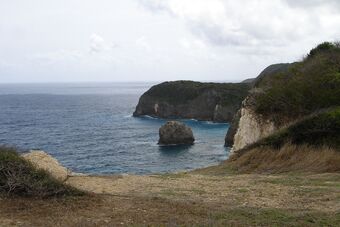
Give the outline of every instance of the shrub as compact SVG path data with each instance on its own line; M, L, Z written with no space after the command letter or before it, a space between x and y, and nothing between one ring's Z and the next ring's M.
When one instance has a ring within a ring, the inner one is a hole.
M339 44L338 42L334 43L330 42L326 42L319 44L319 45L311 50L307 57L309 57L309 58L314 56L318 54L319 53L328 51L333 50L335 50L339 48Z
M37 197L45 198L48 197L60 196L75 195L82 195L82 192L70 186L65 185L61 182L57 180L50 175L46 171L35 168L31 163L24 159L18 154L16 149L12 148L4 147L0 147L0 194L9 196L14 195L20 196Z
M285 144L289 142L295 145L304 144L308 144L312 146L329 146L334 148L340 150L340 106L331 110L326 111L304 118L306 119L301 120L287 128L280 131L266 138L259 141L251 146L253 147L264 146L268 146L279 149Z
M278 125L282 124L312 113L320 109L338 106L340 106L340 46L337 44L327 43L323 43L311 51L307 58L301 62L292 64L287 72L283 72L278 75L269 75L272 78L270 87L264 88L264 92L260 94L256 97L255 108L256 112L272 120Z

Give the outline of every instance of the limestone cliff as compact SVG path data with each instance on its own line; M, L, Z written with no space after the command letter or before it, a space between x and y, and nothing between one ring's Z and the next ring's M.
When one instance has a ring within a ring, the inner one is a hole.
M250 85L246 83L204 83L189 81L177 81L173 82L167 82L154 86L141 96L133 116L139 116L147 115L155 117L169 119L178 118L204 120L218 122L232 122L233 117L240 107L243 99L247 96Z
M238 127L234 137L232 151L239 150L259 140L268 136L279 129L275 126L274 122L264 118L260 115L259 115L253 110L252 101L254 94L252 94L245 99L242 105L240 112L240 118L238 123Z
M233 150L237 150L244 147L244 146L252 143L263 137L268 135L274 131L275 129L274 123L261 118L264 118L255 113L255 104L256 94L263 92L263 88L270 86L271 80L275 79L275 75L287 72L291 64L287 63L282 64L274 64L269 66L262 71L257 78L249 80L251 82L252 88L247 97L243 102L242 106L234 116L229 129L226 135L225 140L225 146L230 147L234 146Z

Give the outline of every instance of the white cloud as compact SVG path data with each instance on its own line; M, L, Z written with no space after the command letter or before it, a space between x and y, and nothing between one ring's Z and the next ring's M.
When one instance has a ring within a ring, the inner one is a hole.
M231 0L152 0L151 1L143 0L142 3L150 9L157 10L165 10L174 16L184 21L187 25L191 32L201 39L213 45L220 46L259 46L264 47L269 46L274 48L298 40L308 39L313 36L318 39L320 34L328 34L329 37L334 37L336 33L329 30L329 24L332 23L332 27L336 26L340 27L340 15L334 12L332 7L337 1L327 1L313 0L319 6L316 11L309 8L305 9L305 5L310 6L309 1L273 0L241 0L237 1Z
M151 51L152 49L152 48L149 42L147 37L143 36L141 37L139 37L136 41L135 43L137 47L143 49L147 51Z
M334 0L138 0L100 1L101 4L88 0L83 1L75 0L35 0L35 7L28 1L16 0L0 1L0 32L1 36L0 49L0 82L5 81L2 76L7 74L11 81L78 81L99 80L103 81L120 80L170 80L181 79L204 80L236 80L257 75L263 68L273 63L295 61L317 44L326 40L331 41L340 37L340 0Z
M102 37L97 34L93 33L90 38L90 52L95 53L97 53L110 50L117 46L114 44L108 44Z

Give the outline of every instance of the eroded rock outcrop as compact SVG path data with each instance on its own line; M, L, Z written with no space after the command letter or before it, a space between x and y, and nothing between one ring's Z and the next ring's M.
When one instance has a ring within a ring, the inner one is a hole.
M187 126L183 123L176 121L169 121L159 129L159 144L162 145L191 145L193 144L195 139L194 138L192 130Z
M260 115L255 112L255 106L256 98L257 94L263 92L263 89L271 86L272 80L275 80L275 76L279 75L282 73L287 73L289 68L292 64L285 63L283 64L277 64L271 65L264 69L256 79L252 80L253 88L249 92L249 94L246 99L242 102L242 106L234 116L229 129L225 138L225 146L232 147L232 152L243 148L248 145L253 143L260 139L265 137L271 134L282 127L275 126L274 122Z
M154 117L169 119L175 119L177 118L202 120L218 122L231 122L235 114L240 107L242 102L247 95L251 85L246 83L232 84L234 83L202 83L190 81L175 81L173 82L167 82L154 86L141 96L140 100L133 115L138 116L148 115Z
M232 151L236 151L241 149L259 140L268 136L274 132L278 129L273 122L264 118L260 115L256 114L249 103L250 96L244 102L241 110L240 111L240 117L237 129L233 140L233 144Z
M37 150L33 150L28 153L22 155L25 159L29 161L38 168L46 171L52 175L55 178L61 181L66 181L69 175L70 174L71 174L69 170L61 165L57 160L45 152L43 151Z

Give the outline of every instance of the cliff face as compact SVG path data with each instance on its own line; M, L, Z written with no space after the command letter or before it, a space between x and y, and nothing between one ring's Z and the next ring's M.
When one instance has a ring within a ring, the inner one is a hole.
M176 81L174 82L167 82L154 86L144 94L141 97L133 115L138 116L148 115L154 117L171 119L172 118L179 118L203 120L218 122L232 122L233 117L240 107L242 101L246 96L251 85L244 83L237 84L219 83L203 83L188 81Z
M231 150L237 150L242 148L272 133L276 128L274 123L263 118L262 116L255 113L255 105L256 97L257 93L263 92L263 88L269 86L276 75L287 72L291 64L287 63L282 64L274 64L269 66L262 71L257 78L249 80L251 82L252 88L247 97L243 102L242 106L234 116L229 129L226 135L225 140L225 146L234 148Z
M237 129L234 136L233 143L232 151L239 150L259 140L268 136L274 132L278 129L272 121L265 119L260 115L256 114L252 106L250 101L252 98L250 95L243 103L243 105L240 111L240 116Z

